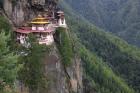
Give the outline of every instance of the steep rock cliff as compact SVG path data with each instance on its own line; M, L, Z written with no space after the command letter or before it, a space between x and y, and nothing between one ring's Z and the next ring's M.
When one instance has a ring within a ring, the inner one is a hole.
M57 0L3 0L3 8L5 12L6 16L7 15L10 20L12 20L14 25L17 26L26 25L24 24L23 23L23 22L27 22L32 18L40 13L45 13L47 12L51 14L51 13L57 9Z
M73 59L72 65L66 68L64 66L62 63L60 58L61 58L59 53L56 47L55 47L51 50L50 54L46 55L45 68L46 72L46 76L48 79L50 84L49 85L48 92L46 93L71 93L73 92L78 93L82 93L82 69L81 65L80 61L81 62L79 58L75 56L76 58Z

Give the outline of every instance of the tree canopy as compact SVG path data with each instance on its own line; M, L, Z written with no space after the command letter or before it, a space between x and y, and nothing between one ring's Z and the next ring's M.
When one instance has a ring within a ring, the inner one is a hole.
M3 31L1 32L0 33L0 38L1 36L0 43L0 91L4 91L7 86L10 88L12 88L15 80L16 80L17 74L18 71L20 67L17 62L18 62L18 57L19 56L15 55L15 53L9 50L9 48L8 44L7 44L10 39L10 35L9 34L7 35L6 36L4 31Z

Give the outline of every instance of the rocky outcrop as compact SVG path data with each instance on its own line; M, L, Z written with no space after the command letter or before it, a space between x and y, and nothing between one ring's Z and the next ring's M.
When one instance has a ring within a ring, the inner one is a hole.
M79 58L77 56L74 60L73 58L73 64L69 67L65 68L62 63L61 60L61 58L57 49L57 48L54 47L52 51L51 49L51 53L46 56L45 66L46 76L48 78L49 82L49 86L48 91L47 93L74 93L72 92L77 93L82 93L83 86L82 85L82 71L81 62Z
M11 21L12 20L14 25L16 26L27 25L22 23L26 23L35 16L36 16L40 13L44 13L48 12L51 13L51 12L56 10L56 6L57 0L4 0L3 4L3 8L5 12L5 13L8 17Z

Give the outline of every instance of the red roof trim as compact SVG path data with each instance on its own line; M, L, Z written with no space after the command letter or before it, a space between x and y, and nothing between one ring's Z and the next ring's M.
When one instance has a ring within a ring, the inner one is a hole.
M37 33L41 32L44 33L51 32L55 31L55 28L48 29L43 31L41 30L32 30L31 27L24 27L17 29L15 32L28 34L30 33L39 32Z

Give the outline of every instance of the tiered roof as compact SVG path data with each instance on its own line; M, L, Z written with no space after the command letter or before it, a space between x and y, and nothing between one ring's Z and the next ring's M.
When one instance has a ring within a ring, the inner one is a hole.
M55 29L52 25L52 27L47 28L49 29L41 30L36 29L38 30L32 30L32 27L22 27L17 29L16 32L26 34L36 32L46 33L47 32L51 32L55 31ZM30 24L35 25L39 25L50 24L49 19L49 18L42 17L40 14L39 16L33 19L30 23Z
M40 24L38 25L43 24L49 24L49 20L48 19L43 17L40 15L39 16L33 19L30 23L33 24L38 24L36 25Z

